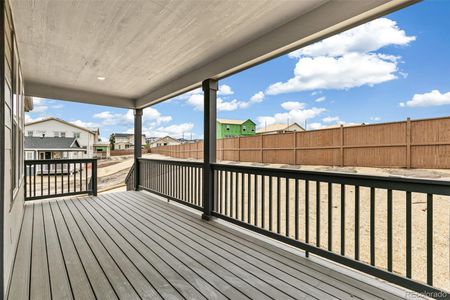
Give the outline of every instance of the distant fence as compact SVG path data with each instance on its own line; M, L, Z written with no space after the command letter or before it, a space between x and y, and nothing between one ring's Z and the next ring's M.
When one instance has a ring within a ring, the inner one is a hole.
M431 168L450 168L450 117L431 119L409 120L397 122L352 126L345 126L316 130L278 134L259 135L250 137L231 138L218 140L217 145L217 160L302 165L350 166L369 167ZM186 158L203 159L203 142L152 148L150 152L178 158Z
M134 149L125 149L123 150L111 150L110 152L110 156L116 156L129 155L133 155L134 153ZM149 148L144 148L143 150L142 148L142 154L151 152L147 149Z

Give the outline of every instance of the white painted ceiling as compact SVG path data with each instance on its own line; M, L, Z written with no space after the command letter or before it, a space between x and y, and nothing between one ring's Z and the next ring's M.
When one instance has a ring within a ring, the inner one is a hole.
M325 29L342 30L382 13L404 5L412 1L399 0L386 4L387 0L367 0L363 1L343 0L339 1L317 0L112 0L105 1L72 0L11 0L26 90L28 95L123 107L143 107L197 86L206 78L219 78L299 46L297 42L309 37L316 38L330 33ZM104 81L97 80L98 75L106 77Z

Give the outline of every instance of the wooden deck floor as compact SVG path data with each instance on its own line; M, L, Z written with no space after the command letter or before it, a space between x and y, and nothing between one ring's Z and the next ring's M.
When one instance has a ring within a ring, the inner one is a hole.
M270 244L212 221L202 221L199 216L183 209L156 199L143 192L122 192L101 195L97 197L83 197L31 203L27 203L9 291L9 299L137 299L141 298L152 299L302 299L396 299L393 295L332 270Z

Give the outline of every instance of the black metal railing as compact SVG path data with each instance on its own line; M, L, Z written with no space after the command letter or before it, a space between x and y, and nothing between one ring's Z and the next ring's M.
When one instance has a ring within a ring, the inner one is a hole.
M126 191L135 190L135 164L133 164L128 173L125 179Z
M214 196L211 200L212 215L256 232L305 250L307 255L314 254L418 292L439 293L444 288L442 278L450 266L434 262L436 258L446 258L450 252L450 224L439 224L449 222L450 197L450 183L446 181L414 179L398 177L370 176L355 174L219 164L212 164L214 183ZM140 179L138 187L198 209L202 207L202 162L193 162L139 159ZM412 234L418 228L425 228L422 241ZM414 278L415 272L422 267L426 272L425 278ZM424 248L422 258L417 260L414 252ZM435 273L441 274L440 282L435 284ZM439 245L435 244L436 237L440 238ZM417 209L421 202L424 207ZM438 206L441 211L434 211ZM439 221L436 225L436 215Z
M73 195L84 194L97 195L97 159L54 159L52 160L25 160L25 201Z
M140 158L139 161L140 180L139 187L164 197L184 204L196 209L202 209L203 205L202 188L202 180L203 164L199 162L160 160L153 160Z

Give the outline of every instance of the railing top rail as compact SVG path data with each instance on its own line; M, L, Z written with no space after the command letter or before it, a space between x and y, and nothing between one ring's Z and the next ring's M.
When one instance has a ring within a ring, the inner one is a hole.
M287 169L268 167L261 167L237 165L231 165L215 163L211 165L215 170L228 171L239 171L251 174L271 176L276 176L285 177L293 179L299 179L349 185L379 188L400 191L406 191L424 193L429 193L439 195L450 195L450 181L425 179L407 178L395 176L380 176L372 175L352 174L336 172L328 172L309 170L303 170Z
M146 161L157 162L175 165L197 166L202 166L205 164L201 161L191 161L173 160L154 159L144 158L140 158L137 160L142 161Z
M25 160L25 165L41 164L64 163L72 163L79 162L84 163L84 162L88 163L90 162L97 161L97 159L95 158L85 158L81 159L53 159L33 160Z

